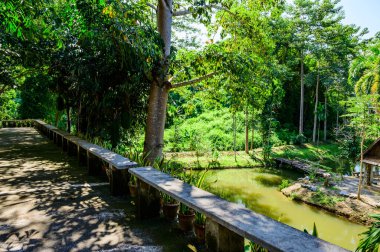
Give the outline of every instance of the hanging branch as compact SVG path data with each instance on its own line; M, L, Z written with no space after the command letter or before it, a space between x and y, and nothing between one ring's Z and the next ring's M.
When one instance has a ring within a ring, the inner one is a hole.
M230 10L224 7L217 5L212 4L208 5L203 5L196 8L204 8L204 9L208 8L212 9L223 10L231 14L233 14ZM173 14L173 16L180 16L187 15L192 13L189 8L188 9L175 11Z
M213 72L208 74L207 74L197 78L190 80L177 83L173 84L172 83L171 89L177 88L194 84L198 83L215 75L218 72Z
M149 6L151 8L157 13L157 7L150 3L146 3L148 7Z

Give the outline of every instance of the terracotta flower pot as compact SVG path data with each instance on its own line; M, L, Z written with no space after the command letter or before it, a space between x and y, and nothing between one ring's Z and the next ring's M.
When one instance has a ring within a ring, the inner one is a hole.
M203 244L205 241L205 225L195 223L194 225L194 229L196 237L198 241L198 242Z
M170 221L174 221L177 218L179 206L179 205L178 201L177 203L164 203L163 206L163 214L166 219Z
M181 213L178 214L179 226L181 230L185 232L189 232L193 230L193 223L195 218L195 214L193 211L185 214Z
M128 186L129 184L129 189L131 197L136 197L137 195L137 186L138 185L129 183Z

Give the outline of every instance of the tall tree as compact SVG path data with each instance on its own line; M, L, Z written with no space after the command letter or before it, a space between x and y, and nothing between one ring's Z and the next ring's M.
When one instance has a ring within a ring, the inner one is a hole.
M309 44L308 43L312 36L311 32L311 28L313 24L313 20L311 19L313 10L313 0L295 0L293 5L289 5L288 11L293 29L293 41L292 46L297 50L299 59L300 69L299 76L300 74L300 94L299 125L298 129L299 135L303 135L304 131L304 95L305 89L304 82L305 68L304 63L305 57L308 51Z
M178 17L191 14L195 17L205 17L210 19L210 10L215 10L225 12L229 15L234 15L240 11L246 11L243 6L248 7L257 14L261 6L267 6L269 2L258 1L252 0L245 3L237 3L233 1L203 1L199 2L185 1L178 4L174 5L172 0L158 0L157 5L149 4L156 12L157 20L157 28L164 44L164 49L160 60L152 73L152 81L150 89L147 119L145 134L144 151L148 156L148 158L151 162L158 157L162 157L164 126L165 128L166 110L166 106L169 92L171 89L190 85L206 79L215 75L215 71L205 73L201 76L189 81L184 81L173 84L171 82L171 71L170 66L172 58L171 43L172 45L171 35L172 31L173 17ZM227 52L222 54L217 51L216 56L210 53L208 57L220 59L220 55L223 59L233 54ZM217 65L217 71L230 66L231 60L226 61ZM235 73L243 69L236 64L235 67ZM218 47L211 45L210 51L215 51ZM238 55L234 59L240 60L244 57ZM234 78L239 75L230 75L226 78ZM228 42L223 44L231 48ZM243 24L251 27L251 24ZM252 7L259 8L254 10ZM276 1L268 1L271 3Z
M343 116L350 118L349 126L353 128L360 138L360 170L359 181L358 185L357 198L360 200L362 186L363 180L363 164L364 144L367 139L373 137L377 137L379 130L379 125L378 123L380 118L378 113L375 112L380 107L379 100L379 94L367 94L363 95L359 95L355 97L352 97L343 103L347 106L347 114Z

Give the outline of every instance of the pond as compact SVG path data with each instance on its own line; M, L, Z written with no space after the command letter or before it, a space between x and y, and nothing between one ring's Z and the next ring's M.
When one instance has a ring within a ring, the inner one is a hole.
M279 170L271 169L267 170L261 169L230 169L224 170L208 171L206 182L207 190L227 200L241 204L259 213L263 214L300 230L306 229L311 233L314 221L320 238L350 250L355 250L360 238L358 235L368 229L364 226L347 221L343 218L333 215L327 212L305 204L296 202L285 196L278 190L278 185L282 179L291 179L295 180L300 175L288 170Z

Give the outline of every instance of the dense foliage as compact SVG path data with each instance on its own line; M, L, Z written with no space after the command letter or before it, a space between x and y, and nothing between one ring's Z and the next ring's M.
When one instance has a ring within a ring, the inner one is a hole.
M82 1L63 1L58 3L48 2L40 8L48 9L42 14L34 14L43 21L44 25L39 26L35 25L26 26L23 22L30 23L29 19L20 21L19 27L13 28L14 21L10 21L4 41L6 52L30 54L36 60L33 65L21 64L17 67L27 69L26 78L21 88L21 96L20 117L46 118L52 107L58 113L62 111L66 112L66 118L75 117L75 128L78 132L92 136L100 136L116 145L120 139L123 132L132 133L134 129L144 121L145 112L150 80L150 75L162 47L159 37L152 26L149 17L144 10L147 6L140 3L122 3L115 1L111 3L87 1ZM11 61L11 57L7 57L1 61L7 68L8 74L3 76L1 83L4 89L10 85L6 77L12 72L17 72ZM10 17L5 13L7 18L17 19L28 14L26 5ZM20 41L24 45L20 48L15 47L13 41L9 41L8 37ZM5 4L6 9L14 10L16 6ZM33 35L28 33L33 29Z
M28 1L16 1L0 2L1 33L0 38L0 119L35 117L44 118L67 129L106 141L113 147L130 141L136 135L141 148L143 130L146 125L147 110L154 85L170 87L167 105L165 141L157 145L167 151L194 150L239 150L263 147L265 157L269 157L271 146L333 140L341 141L343 150L352 158L357 154L358 140L349 138L345 132L356 132L347 127L349 120L340 116L347 113L342 101L357 93L378 93L379 39L375 38L365 41L361 36L366 32L353 25L343 25L344 14L338 0L261 1L257 0L241 1L220 0L200 1L181 0L173 2L173 22L167 25L173 32L170 49L165 47L165 38L160 14L162 1L92 1L88 0ZM209 34L200 36L199 24L205 25ZM190 29L190 33L181 36L182 29ZM205 43L200 37L208 38Z

